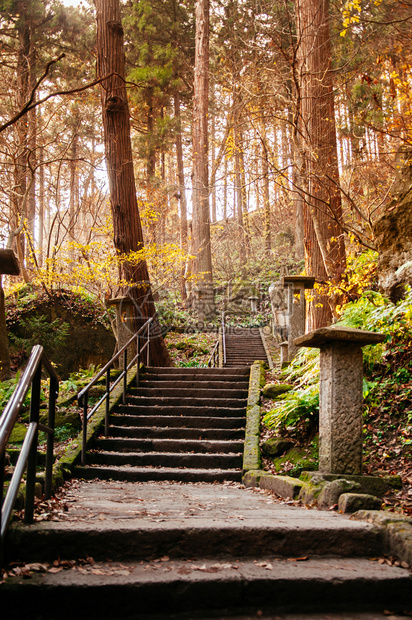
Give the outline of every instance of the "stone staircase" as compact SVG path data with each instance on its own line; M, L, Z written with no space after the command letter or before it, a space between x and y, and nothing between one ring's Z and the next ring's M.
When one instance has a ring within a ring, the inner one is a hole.
M126 404L118 407L110 419L110 437L99 437L87 454L87 465L76 467L75 476L86 479L97 478L136 481L170 480L188 482L240 481L242 464L245 417L249 375L249 368L147 368L140 388L130 388Z
M108 482L76 482L66 495L67 509L55 520L20 526L10 532L8 554L15 561L30 562L31 573L10 578L1 587L2 608L7 610L7 620L90 620L118 620L224 618L235 617L297 620L296 612L309 620L337 619L380 620L386 616L397 620L396 612L410 611L412 606L412 579L408 570L377 561L384 546L384 532L378 527L333 513L286 506L254 490L219 484L146 483ZM357 614L372 611L373 615L362 616ZM338 612L348 612L343 616L334 616Z
M226 327L226 367L239 367L250 366L254 361L261 360L268 362L267 356L260 333L259 328Z

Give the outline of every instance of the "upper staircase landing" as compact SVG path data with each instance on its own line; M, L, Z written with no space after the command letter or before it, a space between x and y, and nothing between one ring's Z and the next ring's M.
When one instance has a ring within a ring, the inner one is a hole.
M227 325L225 333L226 362L225 367L240 367L251 366L254 361L261 360L267 363L269 362L266 351L264 346L259 328L256 327L252 328L228 327Z

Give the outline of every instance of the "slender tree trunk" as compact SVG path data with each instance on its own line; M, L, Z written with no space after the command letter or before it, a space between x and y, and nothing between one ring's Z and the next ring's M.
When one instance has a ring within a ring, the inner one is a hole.
M45 194L45 185L43 160L44 158L44 149L43 144L40 144L39 149L39 159L40 163L39 176L39 198L38 221L38 249L37 260L40 267L43 265L44 231L44 216Z
M2 276L0 273L0 382L11 378L11 372L9 351L9 347L6 322L5 299L2 281Z
M115 73L112 77L102 82L101 94L106 160L109 182L114 231L114 245L120 256L141 249L143 245L143 235L136 194L130 134L130 124L128 103L124 79L125 73L125 62L123 40L123 30L121 22L119 0L95 0L97 24L97 72L99 76ZM155 315L155 309L146 262L142 261L137 265L126 261L121 263L120 274L130 285L129 291L137 310L137 318L141 322ZM170 358L159 329L154 335L151 346L151 364L155 366L170 365ZM154 327L158 327L157 319Z
M223 207L223 220L226 221L227 217L227 209L228 189L228 185L227 181L228 173L228 161L226 157L225 156L224 167L224 186Z
M187 252L187 237L188 233L187 228L187 207L185 186L183 156L182 139L181 126L180 103L179 92L174 94L174 105L175 117L177 122L176 141L176 152L178 179L180 214L180 247L183 252ZM187 294L184 275L185 271L184 265L182 265L181 272L181 290L182 300L187 300Z
M215 139L216 135L215 118L215 111L213 106L212 110L211 127L211 157L212 171L214 168L216 157L216 150ZM211 222L213 223L217 221L217 216L216 193L216 186L215 179L213 179L213 184L210 189L212 202L211 207ZM215 103L214 91L212 87L212 103Z
M271 217L270 202L269 179L269 168L268 155L266 143L266 136L262 145L262 166L263 188L264 219L264 231L265 247L266 251L271 251Z
M199 315L206 315L214 312L214 304L209 207L208 166L208 96L209 74L209 0L197 0L195 10L196 27L195 46L194 93L193 128L193 250L196 257L194 263L194 273L198 279L196 286L195 306Z
M239 161L240 171L241 191L240 195L241 201L242 223L245 249L245 256L249 258L251 249L250 244L250 228L247 197L245 163L243 145L243 132L241 126L239 126L238 136L239 140Z
M68 227L70 240L74 241L76 237L76 224L79 212L79 189L78 166L78 155L79 133L79 110L76 105L73 116L73 123L74 123L72 140L70 152L70 162L69 166L70 170L70 191L69 214L69 223ZM70 253L72 258L74 258L73 248Z

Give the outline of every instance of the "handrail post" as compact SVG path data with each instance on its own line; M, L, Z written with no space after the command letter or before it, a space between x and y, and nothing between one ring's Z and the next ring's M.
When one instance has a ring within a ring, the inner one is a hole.
M140 337L137 333L136 340L137 359L136 378L136 387L140 387Z
M105 436L107 437L109 433L109 424L110 402L110 368L108 368L106 374L106 393L105 414Z
M83 399L83 425L82 444L81 459L81 463L83 466L86 465L87 430L88 403L88 391L85 392Z
M4 491L5 469L5 452L0 457L0 533L2 529L2 511L4 499ZM0 565L3 565L4 555L3 540L0 535Z
M41 374L42 366L39 364L34 375L31 388L30 415L30 424L35 422L36 428L33 442L31 446L27 463L26 490L24 521L26 523L32 523L34 514L34 505L36 474L37 454L38 438L38 430L40 403L41 379Z
M147 327L147 355L146 362L147 360L146 366L149 367L150 363L150 333L151 323L149 323Z
M123 386L122 401L123 405L126 404L127 381L127 347L124 352L124 358L123 356L124 364L124 369Z
M45 472L45 487L44 494L46 500L51 498L52 490L52 477L53 463L54 441L55 419L56 399L58 387L57 381L54 377L50 376L49 385L49 394L48 417L48 427L53 431L52 435L48 433L47 438L46 463Z

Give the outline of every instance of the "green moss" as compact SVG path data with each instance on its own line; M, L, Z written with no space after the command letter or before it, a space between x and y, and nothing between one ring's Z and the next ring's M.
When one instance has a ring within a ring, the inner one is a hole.
M13 429L9 439L9 443L12 444L18 444L23 442L26 434L27 430L26 426L24 424L16 423Z
M304 450L296 448L292 448L285 454L277 458L273 459L273 462L277 473L283 472L287 471L288 476L299 477L303 471L314 471L318 469L317 455L314 448L310 451Z
M277 384L271 383L273 384L266 384L263 388L262 393L263 397L270 399L274 399L293 389L293 386L288 384Z

